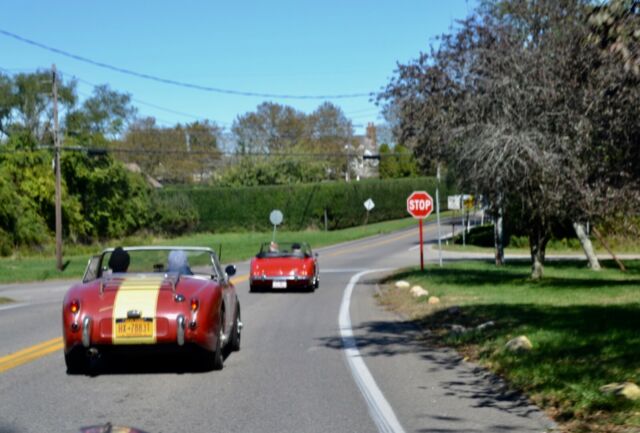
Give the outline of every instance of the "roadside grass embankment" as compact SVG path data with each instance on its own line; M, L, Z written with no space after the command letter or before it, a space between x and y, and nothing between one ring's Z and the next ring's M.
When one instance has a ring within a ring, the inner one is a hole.
M506 379L512 387L521 390L559 422L569 431L612 432L640 431L640 400L633 401L600 392L601 386L615 382L640 382L640 261L625 261L629 272L621 273L612 262L603 262L605 269L599 272L590 271L583 261L547 262L543 281L534 281L529 278L531 264L512 262L501 268L486 261L448 263L442 268L430 267L423 274L418 270L403 271L388 279L380 298L381 303L418 323L423 330L426 344L452 346L468 359L478 362ZM441 304L429 305L426 297L413 298L407 289L398 289L390 283L400 279L419 284L441 300ZM534 346L531 351L513 353L505 349L506 341L521 335L527 336ZM477 331L476 326L490 321L496 325ZM467 330L453 332L450 327L454 324L464 326Z
M64 261L69 263L63 272L55 269L55 255L51 247L39 254L24 250L10 258L0 258L0 283L38 281L56 279L76 279L81 277L90 256L98 253L105 247L125 245L206 246L221 251L222 262L227 263L245 260L257 253L260 243L270 241L273 232L214 233L198 233L172 238L141 236L112 241L107 244L85 245L72 245L64 249ZM278 231L276 237L277 241L292 241L307 242L315 249L319 247L358 239L379 234L384 234L415 226L416 222L411 218L394 220L327 232L318 230L290 231Z

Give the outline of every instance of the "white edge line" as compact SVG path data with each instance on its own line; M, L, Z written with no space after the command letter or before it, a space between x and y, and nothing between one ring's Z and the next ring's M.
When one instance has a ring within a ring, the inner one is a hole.
M352 276L344 291L339 314L339 325L344 353L354 379L368 406L370 414L379 431L383 433L401 433L405 432L390 405L377 385L372 375L366 365L358 349L351 325L350 315L349 311L352 292L359 279L366 274L385 271L390 269L375 269L362 271Z

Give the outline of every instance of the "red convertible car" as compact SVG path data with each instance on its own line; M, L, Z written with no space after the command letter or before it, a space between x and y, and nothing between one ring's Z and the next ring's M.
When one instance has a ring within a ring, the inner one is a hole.
M207 369L223 369L224 351L239 351L242 325L238 297L229 277L237 273L233 264L222 270L215 252L208 248L186 247L119 247L105 250L101 254L91 258L81 283L70 288L64 297L62 315L65 360L69 373L83 372L89 367L89 357L108 350L127 349L151 349L185 351L193 349Z
M273 242L262 244L260 251L251 261L250 282L250 292L274 289L305 289L311 292L319 287L319 268L317 259L318 255L313 253L309 245L305 243L277 244Z

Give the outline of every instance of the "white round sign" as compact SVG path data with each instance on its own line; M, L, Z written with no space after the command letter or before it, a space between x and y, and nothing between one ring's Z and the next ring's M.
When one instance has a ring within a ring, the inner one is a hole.
M279 210L276 209L271 212L269 217L270 221L273 225L278 225L282 223L283 219L283 213Z

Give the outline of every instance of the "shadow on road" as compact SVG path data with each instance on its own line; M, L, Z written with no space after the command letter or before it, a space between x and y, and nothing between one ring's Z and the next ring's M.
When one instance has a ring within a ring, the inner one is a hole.
M155 351L131 352L123 351L103 353L91 359L89 363L89 367L82 375L93 377L105 375L158 374L190 374L209 373L213 371L204 362L205 352L195 349L179 353L166 353ZM230 353L225 350L224 355L225 360L229 357Z

